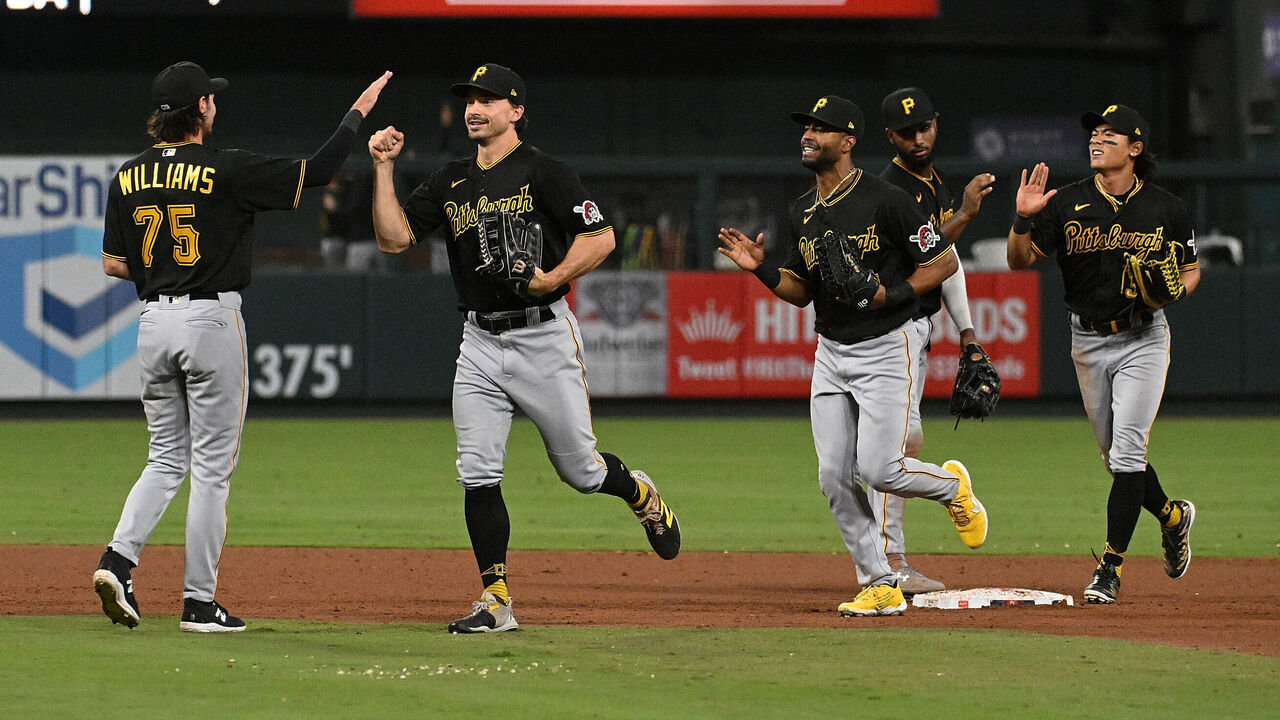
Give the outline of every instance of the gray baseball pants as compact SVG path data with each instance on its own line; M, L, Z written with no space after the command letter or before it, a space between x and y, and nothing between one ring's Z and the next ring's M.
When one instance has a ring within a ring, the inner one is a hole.
M819 483L854 564L860 585L891 583L895 576L887 562L876 517L859 479L878 491L903 497L923 497L944 503L954 499L959 486L957 477L941 467L903 455L909 425L917 359L924 343L913 322L908 322L881 337L847 345L819 336L811 394L811 419L819 469Z
M110 547L135 564L155 528L189 472L191 480L186 522L184 597L212 602L216 591L219 561L226 533L226 508L232 476L236 467L248 395L247 345L239 292L221 293L218 300L191 300L186 296L162 296L160 301L147 303L140 316L138 354L142 379L142 396L150 437L147 464L127 498Z
M1147 465L1147 442L1162 399L1169 362L1171 338L1164 312L1157 309L1151 322L1134 329L1110 335L1100 335L1080 329L1076 318L1072 317L1072 355L1084 405L1104 462L1112 473L1145 472Z
M456 367L452 403L457 445L458 483L469 488L495 485L503 479L507 440L517 405L537 427L550 460L560 479L580 492L595 493L608 473L603 459L596 449L597 441L593 431L580 332L577 320L563 298L549 305L556 317L543 323L494 335L467 321L463 328L463 338Z

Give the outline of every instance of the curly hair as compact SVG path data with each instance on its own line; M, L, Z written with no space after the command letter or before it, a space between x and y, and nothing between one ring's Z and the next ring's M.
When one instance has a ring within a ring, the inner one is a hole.
M179 142L197 134L200 130L204 119L197 103L166 112L159 110L153 111L147 120L146 127L148 134L161 142Z

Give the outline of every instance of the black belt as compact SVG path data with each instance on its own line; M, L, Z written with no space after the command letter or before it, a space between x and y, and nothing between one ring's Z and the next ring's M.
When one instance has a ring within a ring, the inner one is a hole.
M1078 317L1078 321L1082 329L1102 335L1111 335L1143 325L1152 321L1155 314L1149 310L1143 310L1118 319L1107 321L1092 321L1082 317Z
M480 328L492 334L499 334L506 331L519 329L549 321L555 318L555 314L550 307L542 306L539 310L536 320L531 322L525 310L485 313L476 312L473 316L475 324Z
M191 300L219 300L219 293L215 292L191 292L189 293L157 293L146 298L143 302L158 302L161 295L167 295L177 297L185 295Z

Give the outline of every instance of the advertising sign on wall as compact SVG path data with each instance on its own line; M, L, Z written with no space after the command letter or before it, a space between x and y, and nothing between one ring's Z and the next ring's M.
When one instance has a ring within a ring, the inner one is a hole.
M1034 272L999 273L966 273L966 280L971 316L978 341L988 353L1001 378L1001 394L1005 397L1033 397L1040 393L1040 297L1039 275ZM950 397L958 367L959 337L945 309L934 317L925 396L933 398Z
M136 342L138 306L133 284L107 277L102 271L101 240L106 193L113 173L125 158L94 156L0 158L0 398L103 398L136 397L141 389L134 359Z
M775 297L748 273L674 273L668 276L668 320L667 395L675 397L802 397L808 395L816 338L812 305L800 309ZM1039 275L1028 273L971 273L966 276L975 333L1000 372L1004 396L1037 396L1040 382ZM947 315L935 317L925 394L929 397L950 397L959 351L958 336Z
M667 274L659 272L607 272L599 271L576 280L573 295L574 312L581 324L589 388L593 394L604 397L661 396L666 394L667 314Z
M773 296L751 275L739 272L721 273L672 273L668 278L668 395L675 397L754 397L807 395L816 341L811 308L797 308Z

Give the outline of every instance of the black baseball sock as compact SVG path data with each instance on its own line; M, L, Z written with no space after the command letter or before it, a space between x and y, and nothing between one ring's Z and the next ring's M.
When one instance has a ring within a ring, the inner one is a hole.
M607 472L605 479L597 492L615 496L621 498L629 504L633 504L639 501L642 493L638 482L633 478L623 462L615 455L602 452L601 456L605 461Z
M506 556L510 535L510 523L509 516L499 485L466 489L464 507L466 524L484 588L505 604L509 604L510 599L506 583Z
M1163 524L1170 524L1171 516L1177 508L1171 502L1161 485L1153 467L1148 463L1145 472L1145 483L1143 507L1154 515ZM1179 518L1173 520L1175 524L1180 517L1180 510L1178 510Z
M1146 471L1117 473L1113 473L1113 484L1109 495L1107 509L1107 548L1103 556L1103 561L1118 565L1122 563L1130 542L1143 506L1144 490L1146 486Z

